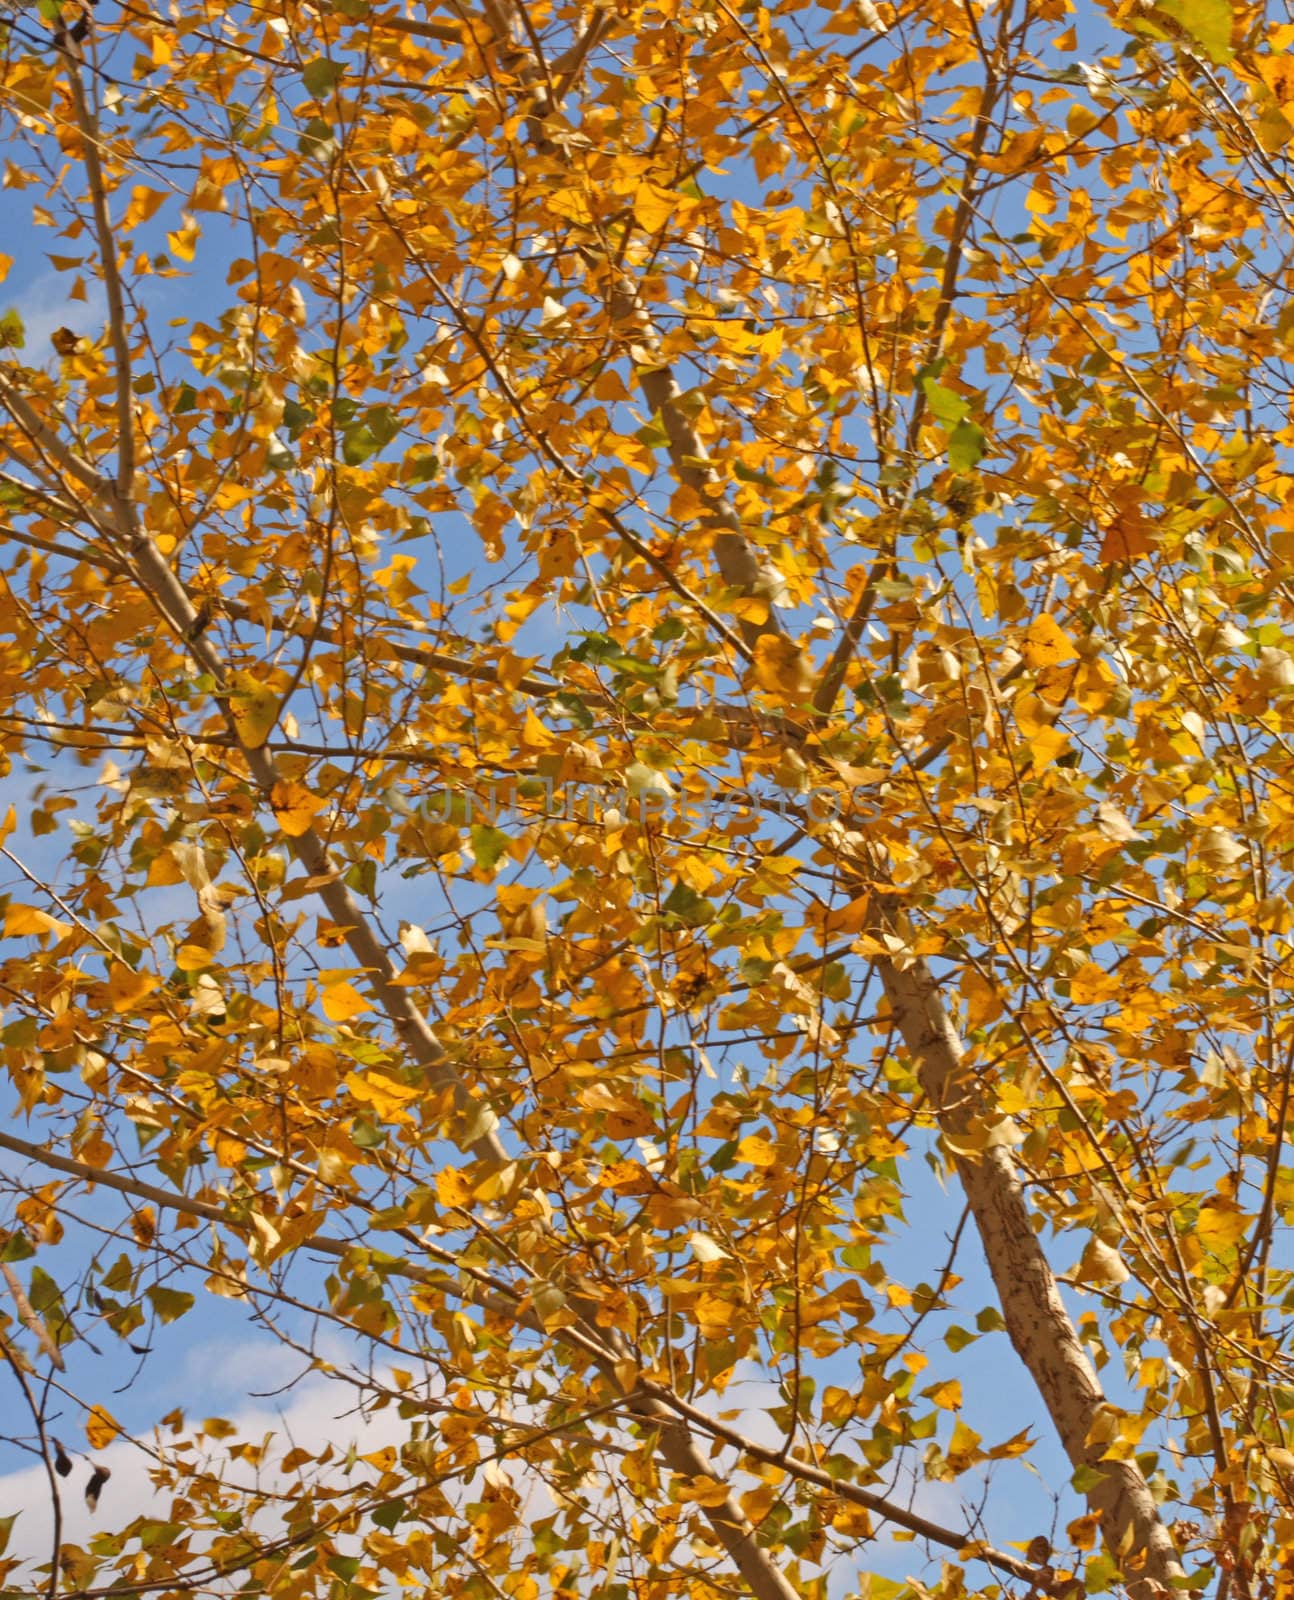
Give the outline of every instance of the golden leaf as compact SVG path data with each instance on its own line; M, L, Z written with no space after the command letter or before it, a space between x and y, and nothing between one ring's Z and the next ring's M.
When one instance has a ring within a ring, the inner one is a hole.
M1222 1255L1232 1250L1246 1234L1250 1225L1250 1220L1243 1212L1228 1210L1212 1205L1207 1205L1201 1209L1192 1233L1205 1249L1214 1254Z
M373 1009L372 1003L347 980L339 977L330 981L326 973L320 973L324 986L321 1002L323 1012L330 1021L341 1023L347 1021L354 1016Z
M1077 653L1071 641L1049 613L1043 612L1028 625L1022 640L1022 653L1029 668L1038 669L1055 666L1077 659Z
M640 226L650 233L655 233L667 225L677 209L682 197L651 182L644 182L638 186L634 196L633 206L635 218Z
M373 1069L362 1073L349 1073L344 1081L353 1098L363 1104L371 1106L381 1120L391 1122L409 1122L413 1120L405 1108L419 1097L420 1091Z
M19 904L11 904L4 912L4 933L6 937L35 936L52 933L60 939L70 931L70 926L38 908Z
M438 1200L447 1207L462 1207L468 1205L473 1197L473 1188L471 1182L461 1170L453 1167L445 1167L437 1174L435 1184Z
M271 802L278 822L284 833L293 838L302 836L309 831L314 818L326 809L326 803L298 782L280 780L274 784L271 794Z
M261 748L278 721L279 703L278 695L251 672L239 670L229 674L228 701L239 739L250 749Z
M962 1388L959 1380L952 1378L941 1382L924 1391L924 1395L931 1400L934 1405L942 1409L953 1410L960 1409L963 1403Z
M92 1449L103 1449L124 1432L122 1427L106 1409L96 1404L89 1409L85 1424L85 1431L87 1439Z
M127 1013L142 999L160 986L160 978L151 973L135 971L121 963L115 962L110 965L108 986L109 1002L112 1010L119 1014Z
M771 693L795 697L804 697L814 685L813 661L802 648L783 634L764 633L757 639L754 649L754 675L760 687Z

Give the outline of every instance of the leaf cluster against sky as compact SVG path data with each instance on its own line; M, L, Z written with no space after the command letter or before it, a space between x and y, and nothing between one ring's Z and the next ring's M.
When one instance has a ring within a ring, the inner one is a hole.
M872 1536L884 1527L922 1536L907 1567L930 1592L1138 1587L1139 1550L1111 1547L1101 1487L1123 1470L1149 1488L1190 1582L1226 1598L1291 1592L1288 1162L1293 516L1289 395L1294 26L1272 7L1171 3L1076 10L1061 1L445 8L185 4L146 7L42 8L12 16L1 81L15 310L2 323L0 733L13 793L0 989L7 1102L4 1312L18 1449L148 1447L165 1513L140 1519L103 1497L103 1533L7 1573L15 1592L358 1594L715 1596L767 1569L797 1595L890 1594ZM357 1466L320 1445L264 1444L109 1390L124 1341L164 1361L213 1295L401 1425ZM1029 1340L972 1193L990 1171L1015 1183L1105 1395L1074 1433L1014 1362ZM942 1098L902 1000L924 980L965 1052ZM23 319L22 285L65 284L68 320ZM1007 1419L975 1373L1014 1387Z

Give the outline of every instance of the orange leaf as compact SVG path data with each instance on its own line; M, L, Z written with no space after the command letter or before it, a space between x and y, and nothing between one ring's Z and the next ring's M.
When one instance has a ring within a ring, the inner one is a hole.
M1150 552L1153 546L1146 530L1145 519L1138 515L1120 513L1104 530L1099 558L1102 563L1108 565L1128 562Z

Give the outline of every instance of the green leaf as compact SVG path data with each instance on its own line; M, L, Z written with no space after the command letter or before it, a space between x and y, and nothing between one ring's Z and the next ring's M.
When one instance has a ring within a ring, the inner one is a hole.
M371 1121L360 1117L351 1124L350 1135L353 1142L359 1149L371 1149L380 1147L385 1141L385 1133Z
M495 867L509 846L509 838L506 833L487 825L477 825L472 827L470 835L473 855L478 869L487 874L493 874Z
M1191 1591L1206 1589L1216 1576L1214 1565L1208 1565L1201 1568L1196 1572L1187 1576L1173 1577L1168 1580L1170 1587L1180 1590Z
M929 411L938 421L951 428L960 422L970 410L969 403L953 391L943 386L932 378L927 377L921 381Z
M1185 33L1214 63L1223 63L1231 60L1234 54L1231 44L1234 16L1228 0L1159 0L1156 9L1174 21L1181 32Z
M61 1291L53 1278L42 1267L34 1266L31 1271L29 1298L32 1308L42 1314L52 1310L63 1310L63 1305Z
M304 85L313 98L320 99L327 95L341 79L345 70L344 65L322 57L318 57L305 64L302 74Z
M20 1230L0 1236L0 1262L9 1263L28 1259L35 1253L34 1248L25 1234Z
M0 1518L0 1556L7 1548L12 1528L17 1517L21 1513L15 1512L7 1516Z
M172 407L172 413L177 415L195 410L198 402L196 391L192 385L185 383L179 389Z
M661 906L664 912L675 917L686 926L701 926L713 920L715 908L712 901L702 896L690 886L679 880Z
M1094 1466L1083 1464L1076 1469L1071 1478L1071 1484L1078 1493L1085 1495L1106 1481L1107 1475Z
M974 423L964 419L956 424L949 439L948 455L950 467L957 473L967 472L976 466L985 453L985 436L982 429Z
M722 1172L727 1170L735 1164L737 1158L738 1144L734 1139L721 1144L710 1158L708 1165L714 1172Z
M953 1325L945 1332L944 1341L949 1350L955 1353L958 1352L977 1339L979 1336L957 1325Z
M174 1544L184 1531L182 1524L157 1521L149 1521L138 1529L137 1536L142 1549L153 1549Z
M57 1345L69 1343L75 1336L60 1290L55 1280L39 1266L32 1266L29 1299L33 1309L42 1316L53 1342Z
M292 400L287 400L284 404L282 421L288 432L291 439L295 441L303 430L314 418L315 412Z
M331 126L321 118L312 118L306 123L302 133L297 142L298 151L304 156L322 161L329 155L335 143Z
M380 442L365 422L347 429L343 434L342 447L342 455L346 465L357 466L368 460L380 448Z

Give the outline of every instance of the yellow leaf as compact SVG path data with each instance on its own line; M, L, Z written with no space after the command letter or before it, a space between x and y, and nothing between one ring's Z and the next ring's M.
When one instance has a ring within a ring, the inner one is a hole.
M103 1406L96 1405L91 1407L85 1422L85 1434L92 1449L104 1448L123 1432L122 1427Z
M1287 54L1274 55L1255 55L1251 63L1276 102L1282 109L1286 107L1294 108L1294 58Z
M346 1086L355 1100L371 1106L382 1120L392 1122L409 1122L413 1120L404 1108L410 1102L418 1098L420 1091L378 1072L371 1071L363 1074L351 1073L345 1079Z
M155 974L134 971L123 964L114 962L110 968L108 990L111 1009L119 1014L129 1011L141 1000L159 986L160 980Z
M271 792L271 801L277 821L285 834L293 838L302 836L308 831L315 816L325 809L325 803L300 784L293 781L280 781L275 783Z
M635 218L639 225L648 232L655 233L666 226L678 208L681 197L673 192L646 181L638 186L633 202Z
M748 1521L757 1525L763 1520L779 1495L777 1487L770 1483L761 1483L757 1487L742 1494L740 1498L741 1508ZM833 1518L833 1527L838 1525ZM870 1520L868 1526L870 1531Z
M954 1427L947 1452L949 1459L958 1458L968 1465L981 1456L980 1446L982 1442L982 1436L960 1419Z
M599 1180L602 1185L618 1194L630 1195L651 1193L656 1186L655 1181L641 1164L632 1160L624 1160L602 1167Z
M1128 1281L1131 1275L1117 1250L1094 1236L1085 1247L1079 1264L1078 1275L1083 1282L1098 1287L1116 1287Z
M1118 978L1096 963L1086 962L1074 973L1070 981L1071 999L1078 1004L1094 1004L1110 999L1118 993L1120 985Z
M988 1453L992 1459L1007 1459L1027 1454L1034 1446L1027 1426L1002 1443L992 1448Z
M1068 743L1068 735L1054 727L1043 727L1029 741L1029 748L1035 769L1041 769L1052 763L1063 751Z
M769 1168L776 1164L777 1154L775 1147L762 1135L748 1135L741 1140L738 1147L738 1158L758 1168Z
M191 263L195 258L197 242L201 233L201 227L191 217L186 219L184 226L180 230L167 232L167 240L170 251L182 260Z
M131 190L131 197L119 226L122 232L129 232L142 223L147 222L169 197L168 191L154 190L142 185L134 185Z
M373 1009L371 1003L347 981L340 980L326 985L321 1001L323 1012L331 1022L344 1022L365 1011Z
M1003 1007L995 986L988 982L976 970L968 968L963 973L961 979L961 990L967 1009L967 1020L970 1028L976 1028L996 1020L1002 1013Z
M29 936L52 933L61 938L70 931L70 926L56 919L38 908L13 903L5 910L4 932L7 937Z
M949 1379L933 1386L924 1393L938 1408L956 1410L961 1408L963 1401L961 1382L956 1379Z
M225 1167L231 1169L238 1168L247 1155L247 1147L242 1141L222 1131L217 1131L211 1141L217 1160Z
M684 1503L694 1503L706 1507L720 1507L727 1501L728 1491L726 1484L707 1475L702 1474L692 1477L675 1480L674 1498Z
M101 1169L107 1166L114 1154L113 1148L104 1137L100 1129L96 1128L77 1152L78 1157L90 1166Z
M1071 641L1049 613L1042 613L1030 623L1023 636L1022 651L1026 664L1034 670L1054 666L1077 659L1077 653Z
M278 696L251 672L240 670L231 673L229 679L228 700L238 736L248 748L256 749L262 746L277 722L279 707Z
M461 1207L469 1204L473 1197L473 1187L464 1173L459 1169L452 1167L446 1167L437 1174L435 1185L438 1198L443 1205L450 1207Z
M549 731L535 715L533 711L527 708L522 735L522 744L528 748L537 749L546 749L554 743L553 735Z
M765 633L758 638L754 650L754 675L760 687L772 693L802 696L812 687L814 679L811 660L805 651L792 640L781 634Z
M1249 1226L1249 1219L1241 1212L1229 1211L1210 1205L1200 1211L1193 1233L1205 1249L1214 1254L1222 1254L1232 1249L1245 1235Z
M206 947L191 943L186 943L176 952L176 967L184 973L198 972L211 965L213 958L212 951Z

